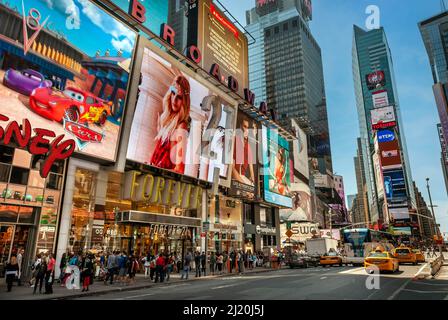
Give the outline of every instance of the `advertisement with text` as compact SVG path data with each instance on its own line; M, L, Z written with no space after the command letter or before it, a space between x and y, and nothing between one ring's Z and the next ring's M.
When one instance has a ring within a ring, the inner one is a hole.
M130 160L203 180L213 181L214 168L219 168L221 177L227 179L233 153L233 139L226 139L226 133L234 129L236 116L236 110L228 102L199 82L181 70L178 65L161 57L162 52L156 52L145 46L143 53L139 90L136 109L132 125L127 157Z
M297 182L292 183L290 188L292 201L292 209L280 209L280 221L312 221L312 203L311 192L309 186L303 182L298 179L296 179Z
M388 128L397 126L396 125L396 120L394 108L392 106L388 106L390 107L387 107L376 109L371 110L371 117L372 129L376 130Z
M71 139L75 141L76 152L109 161L115 161L126 97L131 60L137 35L89 1L79 1L77 6L73 7L66 1L31 1L11 0L0 4L0 88L0 114L21 124L25 116L33 128L44 128L52 132L51 136L64 135L64 139Z

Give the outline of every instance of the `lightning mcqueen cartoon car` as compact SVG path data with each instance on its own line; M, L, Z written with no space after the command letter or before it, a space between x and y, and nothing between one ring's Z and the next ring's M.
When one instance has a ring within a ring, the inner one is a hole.
M12 69L8 69L5 73L3 80L3 84L7 87L26 96L30 96L33 90L37 88L52 88L52 81L46 80L44 76L40 73L34 70L27 69L20 71Z
M111 102L107 102L91 94L75 88L69 87L62 92L56 92L49 88L39 88L34 90L30 97L30 108L36 113L45 118L62 123L64 118L70 121L83 124L94 123L101 126L105 124L108 116L111 115Z

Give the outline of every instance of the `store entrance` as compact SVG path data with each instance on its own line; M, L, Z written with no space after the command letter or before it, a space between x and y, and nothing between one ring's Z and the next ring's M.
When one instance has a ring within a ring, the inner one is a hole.
M27 249L30 227L28 226L16 225L4 224L0 224L0 277L4 277L4 269L7 263L13 254L16 255L18 252L19 248ZM27 265L22 261L22 267Z

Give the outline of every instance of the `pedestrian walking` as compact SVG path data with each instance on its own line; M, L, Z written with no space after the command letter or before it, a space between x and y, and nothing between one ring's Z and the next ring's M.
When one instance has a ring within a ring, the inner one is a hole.
M167 257L166 272L166 281L169 281L170 279L170 274L173 272L175 263L174 262L174 258L173 254L172 254Z
M229 273L232 273L233 271L233 269L235 262L236 255L234 251L232 250L229 256L229 265L230 263L229 269Z
M52 253L50 253L48 257L46 273L45 274L45 294L52 294L53 292L53 288L54 274L56 262Z
M201 270L204 276L206 276L206 270L207 258L204 251L203 251L200 257L201 265Z
M60 272L59 279L59 283L60 281L61 286L64 286L65 275L65 271L67 264L67 253L63 253L59 266Z
M223 251L225 252L222 255L222 259L223 263L222 267L223 269L223 273L227 273L229 269L228 266L228 259L229 259L227 251Z
M210 273L214 275L215 273L215 269L217 260L214 252L212 252L210 258Z
M156 274L155 283L159 282L159 279L162 284L164 281L164 269L166 266L166 261L162 253L161 253L157 259L156 262Z
M86 292L89 291L89 287L91 280L92 275L93 277L94 264L94 260L95 258L93 254L87 254L89 255L84 255L82 261L81 272L82 292Z
M37 272L36 267L39 266L42 260L41 259L41 255L39 254L37 254L35 259L31 266L32 274L32 276L29 282L30 286L30 287L34 287L35 283L36 277Z
M126 280L127 268L128 259L125 251L124 250L118 258L118 263L119 273L117 278L117 282L122 283L124 283Z
M222 274L223 260L223 254L218 254L216 261L217 264L218 274Z
M42 294L42 286L45 280L45 276L47 268L47 263L45 258L43 258L39 264L35 267L35 280L33 294L36 294L37 289L39 286L39 294Z
M187 255L185 256L183 269L182 272L181 278L183 281L185 274L186 276L186 280L188 280L189 273L191 261L192 261L192 256L190 252L187 252Z
M146 279L150 272L150 268L151 258L149 251L147 255L142 260L142 262L144 267L145 273L144 271L145 279Z
M11 292L13 284L13 281L18 277L19 273L19 267L16 256L12 256L10 260L6 265L5 271L7 287L7 292Z
M18 273L17 279L18 285L19 286L21 286L22 267L23 261L24 250L25 249L21 248L18 250L17 259L17 263L19 268Z
M135 256L131 255L129 268L128 270L129 282L132 284L136 283L135 282L135 276L138 271L139 273L140 267L138 260Z
M150 266L150 278L152 282L154 279L154 278L156 271L156 260L157 260L155 256L153 256L151 257Z
M112 253L108 255L106 264L107 266L107 273L106 277L104 281L104 284L107 284L107 282L110 278L110 285L114 284L113 283L114 277L118 263L117 265L117 258L115 254L117 252L112 252Z
M237 254L236 258L237 260L238 269L238 273L242 273L243 271L242 266L243 268L244 260L244 256L242 252L240 250Z
M194 259L195 266L196 272L196 277L201 277L201 256L199 252L197 251L196 251Z

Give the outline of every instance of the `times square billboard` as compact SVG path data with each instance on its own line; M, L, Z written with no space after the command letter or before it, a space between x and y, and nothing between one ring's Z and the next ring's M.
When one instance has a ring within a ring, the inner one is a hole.
M137 34L101 9L91 1L80 0L75 3L65 1L47 0L32 1L10 0L0 3L0 12L2 19L0 26L0 114L10 121L24 123L22 135L26 139L28 128L40 128L60 142L68 141L73 142L73 151L89 158L98 159L102 162L115 162L121 133L122 119L126 103L130 69L133 63L133 57ZM36 153L40 152L40 148L35 148Z

